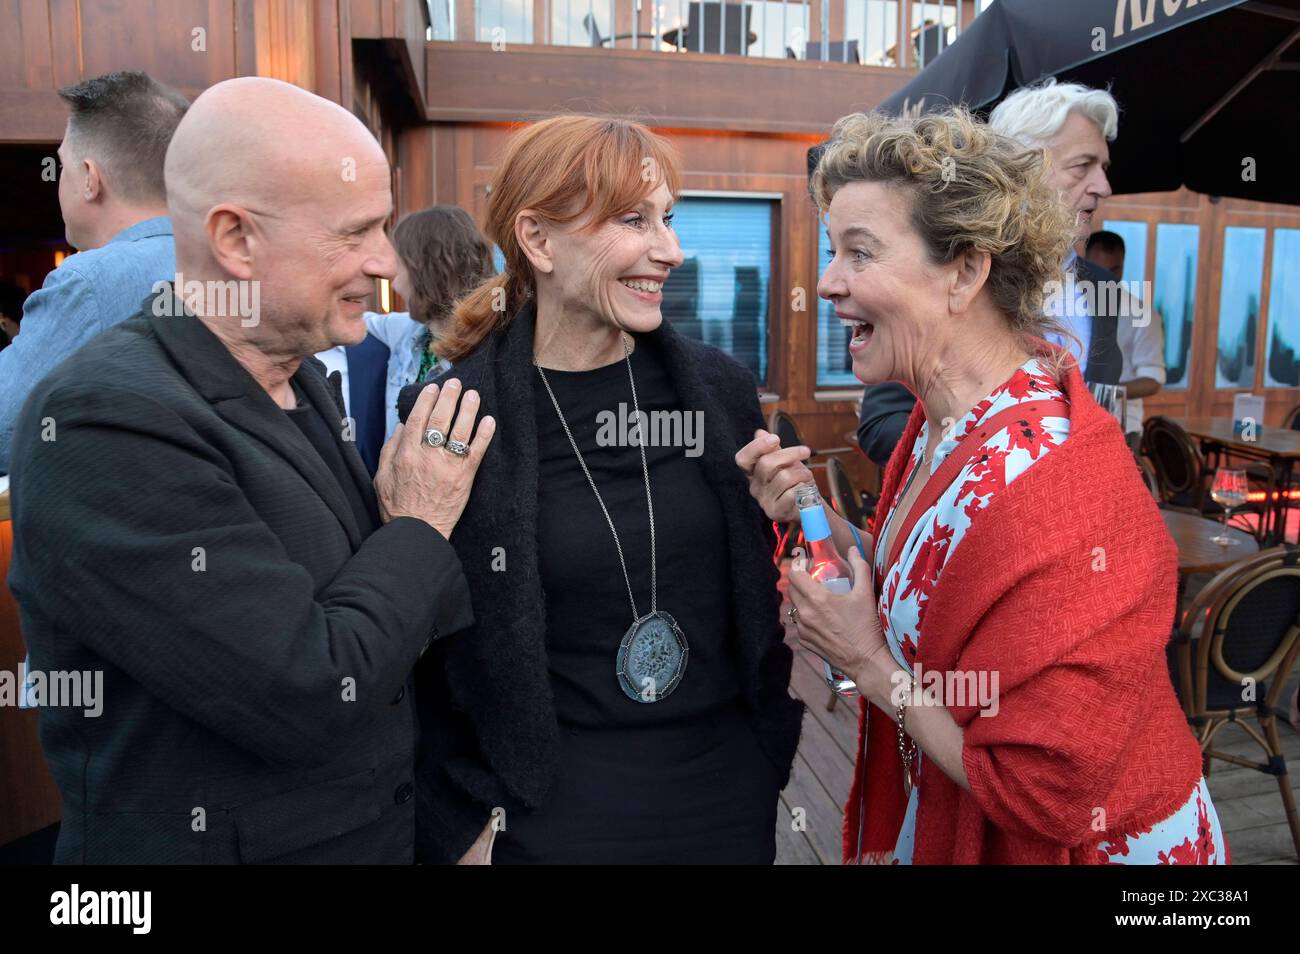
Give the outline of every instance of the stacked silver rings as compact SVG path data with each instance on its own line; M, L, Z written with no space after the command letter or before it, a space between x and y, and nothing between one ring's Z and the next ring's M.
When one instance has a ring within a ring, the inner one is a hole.
M449 440L444 433L431 427L425 432L425 443L432 448L443 447L449 452L458 457L467 457L470 449L466 443L455 440Z

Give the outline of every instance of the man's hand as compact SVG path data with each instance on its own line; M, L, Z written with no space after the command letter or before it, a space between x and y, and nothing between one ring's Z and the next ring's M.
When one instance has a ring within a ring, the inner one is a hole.
M453 379L440 388L432 383L421 392L405 424L398 426L392 438L383 446L374 483L381 515L385 523L399 516L411 516L429 523L445 537L449 538L466 505L479 465L495 432L495 420L489 416L482 419L475 434L474 425L479 403L478 393L471 390L464 395L453 426L452 418L461 389L460 381ZM468 444L469 454L463 457L451 453L446 447L430 447L424 440L427 429L436 429L452 440Z
M488 823L476 840L456 864L463 865L490 865L492 847L495 835L493 824L496 818L489 818Z

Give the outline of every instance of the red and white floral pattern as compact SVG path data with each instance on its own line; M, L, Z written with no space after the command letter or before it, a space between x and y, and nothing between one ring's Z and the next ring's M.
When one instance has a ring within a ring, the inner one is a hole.
M898 665L910 670L915 667L918 639L927 606L945 566L979 512L988 507L993 498L1069 436L1068 418L1030 415L1024 424L1017 423L991 435L932 508L918 519L901 548L898 561L883 580L878 612L887 643ZM1225 842L1204 778L1183 807L1153 828L1126 834L1098 846L1098 861L1128 864L1218 864L1226 862ZM926 480L967 435L989 417L1015 404L1050 398L1066 400L1057 380L1035 359L1030 359L1005 382L958 420L938 444L927 474L918 474L929 439L929 424L923 424L912 448L908 476L901 481L878 536L874 557L877 576L883 572L886 555L884 545L898 505L912 480ZM919 785L912 792L894 853L893 864L912 862Z

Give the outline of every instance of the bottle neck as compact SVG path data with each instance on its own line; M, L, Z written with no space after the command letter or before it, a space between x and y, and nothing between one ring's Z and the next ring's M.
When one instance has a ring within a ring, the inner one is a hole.
M805 540L810 546L815 542L823 541L831 536L829 522L823 502L818 498L813 505L800 507L799 512L801 527Z

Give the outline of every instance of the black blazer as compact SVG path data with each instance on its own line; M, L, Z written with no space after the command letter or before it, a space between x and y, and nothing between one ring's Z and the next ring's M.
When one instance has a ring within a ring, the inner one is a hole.
M559 757L559 728L548 674L545 606L538 566L538 468L535 424L533 351L535 312L531 303L440 380L456 378L482 395L482 415L493 414L499 427L479 470L469 504L452 537L470 584L477 624L431 651L417 668L416 686L421 719L421 749L417 772L417 860L451 863L460 857L483 828L493 808L516 810L544 804ZM788 694L793 653L783 642L773 529L752 497L733 456L764 425L751 373L721 351L680 335L666 321L654 332L638 337L638 345L659 349L684 408L702 411L708 432L699 461L719 497L727 524L739 669L743 693L762 747L786 784L799 738L803 705ZM404 421L422 386L402 390L398 414ZM496 547L504 547L508 572L493 571Z
M890 381L866 387L861 405L858 432L859 445L871 460L883 469L901 437L916 398L903 384ZM1083 369L1086 383L1118 384L1122 373L1123 357L1117 339L1118 317L1109 313L1110 295L1098 294L1093 297L1098 311L1091 318L1091 333L1089 353ZM1113 282L1117 279L1112 273L1080 256L1076 261L1077 279L1080 284Z
M422 520L397 518L364 537L338 483L307 439L202 323L191 317L156 317L146 310L106 332L55 369L33 392L17 420L11 501L15 533L11 577L34 670L103 671L103 713L95 718L68 707L41 710L42 745L63 797L63 821L56 852L58 862L412 862L415 713L405 686L414 663L433 635L471 624L467 584L449 542ZM308 360L294 377L308 397L343 429L319 362ZM340 437L340 447L359 491L374 500L361 458Z

